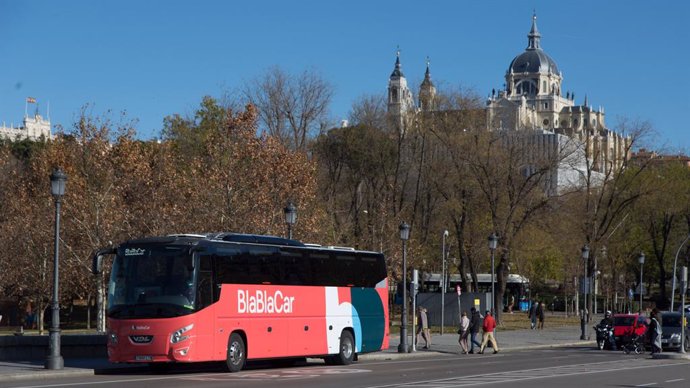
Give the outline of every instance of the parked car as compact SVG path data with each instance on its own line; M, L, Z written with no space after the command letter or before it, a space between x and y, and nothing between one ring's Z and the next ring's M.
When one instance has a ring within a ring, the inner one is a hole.
M661 341L663 349L677 349L680 347L681 339L681 312L663 312L661 315L662 337ZM686 324L684 348L686 352L690 351L690 341L688 337L690 334L690 329L687 325L690 317L690 313L685 313Z
M618 347L628 338L635 336L644 336L647 330L648 324L647 318L638 314L614 314L614 336Z
M690 304L685 304L682 308L686 313L690 313ZM680 304L677 311L680 312L681 308Z

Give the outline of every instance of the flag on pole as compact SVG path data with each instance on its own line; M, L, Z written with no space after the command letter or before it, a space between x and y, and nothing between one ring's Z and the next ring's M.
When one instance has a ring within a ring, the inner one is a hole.
M35 98L31 97L27 97L26 102L29 103L36 103L36 102Z

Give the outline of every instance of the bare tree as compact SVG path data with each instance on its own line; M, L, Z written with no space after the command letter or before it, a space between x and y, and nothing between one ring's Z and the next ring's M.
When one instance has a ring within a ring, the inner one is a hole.
M584 144L585 169L583 173L584 184L576 189L575 201L582 201L580 210L573 215L581 217L582 235L590 250L590 257L588 261L588 273L593 273L597 257L603 247L608 244L608 240L613 230L626 216L637 201L642 197L650 193L650 187L643 184L644 172L649 165L649 159L630 159L632 151L653 131L649 122L628 121L624 119L615 127L618 133L626 135L626 140L623 144L623 151L616 160L607 160L601 148L596 146L596 138L590 134L586 134L583 140ZM586 308L588 312L592 312L592 293L588 293ZM588 320L592 318L590 313Z
M275 66L259 77L245 85L243 92L246 99L258 108L260 120L264 130L270 135L276 138L284 145L293 150L305 151L308 139L326 126L328 111L333 94L333 87L315 71L307 70L298 75L292 75Z
M370 95L359 97L353 104L352 108L348 116L351 125L362 125L373 128L385 128L387 123L386 120L387 111L386 104L386 100L384 95Z

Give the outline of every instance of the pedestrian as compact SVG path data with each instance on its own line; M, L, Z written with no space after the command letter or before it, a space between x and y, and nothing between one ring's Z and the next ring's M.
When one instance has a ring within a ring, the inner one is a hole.
M419 339L420 335L425 340L425 344L424 349L429 349L431 342L431 338L428 324L427 309L421 306L418 309L418 315L417 313L418 323L416 341L416 343L419 343Z
M36 326L36 317L32 307L32 302L28 301L25 308L25 324L28 329L34 329Z
M495 339L494 332L496 325L496 323L491 311L487 310L485 316L483 324L483 338L480 349L479 354L483 354L484 349L489 341L490 341L494 350L494 354L498 353L499 351L497 343Z
M459 337L458 341L462 349L462 354L468 354L468 340L470 320L469 319L466 311L463 311L461 317L460 323L460 327L458 331Z
M469 327L470 337L470 349L469 354L473 354L475 345L477 345L477 347L481 347L481 343L477 339L476 337L480 327L481 327L481 320L479 312L477 311L475 307L471 307L471 314Z
M650 343L652 348L651 350L652 354L657 353L661 353L662 350L661 345L662 328L658 320L658 312L657 308L654 308L651 313L650 318L650 322L648 331L650 336Z
M537 326L537 308L538 302L535 300L533 300L529 310L529 316L531 324L531 329L534 330Z
M545 305L542 301L541 303L537 303L537 309L538 329L543 329L544 323L544 319Z

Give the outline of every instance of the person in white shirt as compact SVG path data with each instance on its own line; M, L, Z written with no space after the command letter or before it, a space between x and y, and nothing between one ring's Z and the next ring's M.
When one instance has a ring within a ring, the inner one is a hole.
M459 343L462 349L462 354L468 354L468 340L470 320L469 319L466 311L463 311L460 322L460 327L458 331L459 337Z

